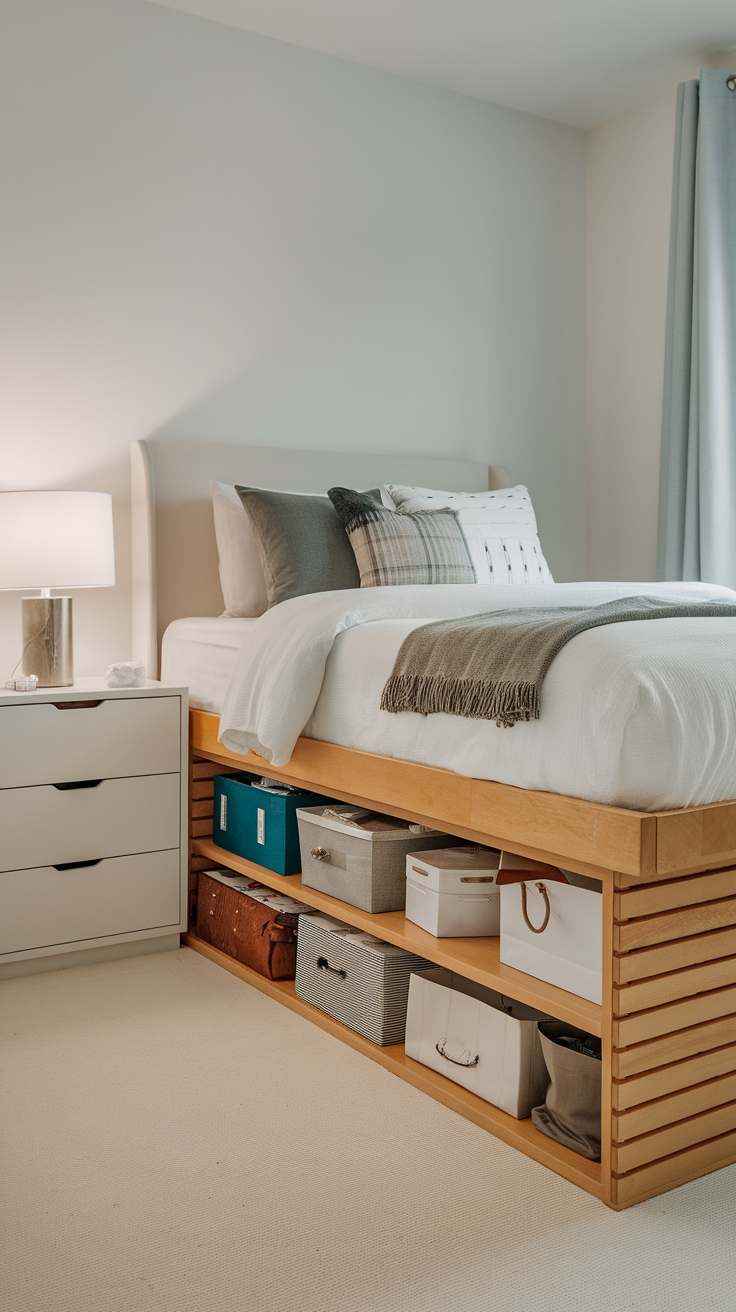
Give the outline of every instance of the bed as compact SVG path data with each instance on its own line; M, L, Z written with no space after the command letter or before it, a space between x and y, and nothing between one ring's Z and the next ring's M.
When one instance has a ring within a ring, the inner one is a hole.
M402 1051L374 1050L311 1013L309 1018L611 1205L620 1209L736 1160L736 931L736 803L728 793L734 736L729 716L709 715L709 778L695 764L704 751L697 712L679 719L669 749L673 761L686 759L690 778L673 779L660 745L647 761L646 741L628 745L640 776L633 792L602 772L591 798L574 780L591 773L564 745L564 716L548 725L545 750L532 746L537 724L515 726L504 750L517 758L510 773L497 761L481 775L488 750L475 726L475 756L453 757L445 726L443 759L424 725L409 745L363 712L357 723L345 713L360 684L372 700L402 633L432 611L373 617L359 641L353 625L330 644L305 730L282 762L283 744L262 756L220 742L220 719L232 671L265 626L258 621L217 619L222 607L208 487L209 479L285 488L316 492L335 482L354 487L392 481L467 491L507 485L507 472L465 462L271 451L209 443L154 442L134 444L133 457L135 652L156 675L159 644L166 630L166 675L191 686L193 865L219 858L208 837L207 773L230 768L253 769L352 802L371 803L388 812L599 879L604 891L604 992L600 1009L500 964L491 940L432 940L395 913L367 919L381 936L601 1036L603 1052L603 1146L601 1163L588 1163L406 1058ZM570 761L568 791L551 791L548 764L556 749ZM289 992L271 986L271 994L303 1014L312 1012ZM729 682L728 655L713 684ZM294 890L294 882L269 874L269 883ZM364 928L361 917L341 905L344 918ZM317 893L311 904L334 912ZM369 678L358 679L361 660Z

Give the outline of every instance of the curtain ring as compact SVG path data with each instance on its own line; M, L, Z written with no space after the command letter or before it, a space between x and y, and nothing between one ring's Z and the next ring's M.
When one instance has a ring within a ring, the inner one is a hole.
M531 922L529 918L527 909L526 886L523 882L520 884L521 894L522 913L525 922L528 928L532 933L541 934L546 928L550 918L551 910L549 898L545 885L540 881L535 884L536 889L541 893L544 900L546 910L544 920L540 927L535 927Z
M726 79L726 85L728 89L732 92L736 91L736 75L732 74Z

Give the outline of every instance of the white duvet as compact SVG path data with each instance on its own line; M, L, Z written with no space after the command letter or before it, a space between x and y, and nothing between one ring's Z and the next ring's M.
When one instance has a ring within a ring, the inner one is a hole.
M283 602L254 622L239 653L221 711L220 742L239 754L251 749L275 765L286 765L300 734L362 750L447 768L466 775L638 809L661 810L730 799L736 796L736 618L635 621L588 630L571 640L553 661L543 684L540 719L509 728L448 715L390 714L379 709L380 695L404 636L417 626L434 620L522 606L594 605L620 596L645 595L675 600L736 602L736 592L704 584L651 584L579 583L557 585L392 587L313 594Z

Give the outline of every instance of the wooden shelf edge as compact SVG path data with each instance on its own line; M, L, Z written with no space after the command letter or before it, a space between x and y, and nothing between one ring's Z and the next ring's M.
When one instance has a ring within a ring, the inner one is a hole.
M602 1195L600 1163L591 1162L540 1134L529 1120L519 1121L437 1073L406 1056L403 1044L379 1047L297 996L293 981L270 981L191 933L184 933L182 943L301 1016L444 1105L599 1199Z
M393 815L444 830L470 842L508 849L522 856L551 863L606 882L611 878L611 867L573 856L568 850L556 853L541 847L520 842L515 833L507 832L505 837L494 833L494 827L474 821L466 793L475 784L516 794L522 791L510 786L456 775L453 771L383 757L314 740L300 738L288 766L276 767L250 752L245 755L233 754L217 741L217 731L211 722L220 723L211 713L193 710L191 714L191 749L194 757L207 760L225 769L265 773L297 786L308 784L313 791L322 792L353 805L372 808L379 805ZM429 795L439 787L446 793L448 786L462 794L458 809L439 817L426 804L426 788L421 788L414 807L399 803L402 789L392 786L388 793L379 797L365 795L363 771L368 761L395 768L411 777L418 773L431 776L432 784ZM619 812L628 819L638 816L643 825L649 825L652 818L649 813L636 813L628 809L605 807L608 813ZM640 851L632 867L631 878L640 877L641 855ZM546 800L557 795L539 793L530 795ZM617 865L632 865L619 855ZM579 799L558 798L574 805ZM326 753L327 759L319 765L319 759ZM335 752L338 761L328 759ZM583 801L583 807L594 805Z
M412 925L408 940L404 913L371 914L304 885L299 875L283 876L220 848L210 839L199 838L192 841L192 851L244 875L249 876L290 895L325 913L354 926L378 934L387 941L423 956L433 962L597 1036L601 1037L602 1011L600 1006L508 966L479 960L483 952L497 954L497 939L439 939Z

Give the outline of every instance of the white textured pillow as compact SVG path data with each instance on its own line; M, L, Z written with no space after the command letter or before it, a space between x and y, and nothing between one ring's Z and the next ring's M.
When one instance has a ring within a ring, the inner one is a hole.
M214 480L210 482L212 496L215 532L219 557L219 572L225 607L224 616L235 618L244 617L249 618L261 616L268 608L266 580L257 544L249 518L234 487Z
M448 508L455 511L466 540L476 573L478 583L552 583L553 579L542 550L537 531L536 519L528 490L523 485L474 494L445 492L437 490L389 484L380 489L385 506L407 513Z

